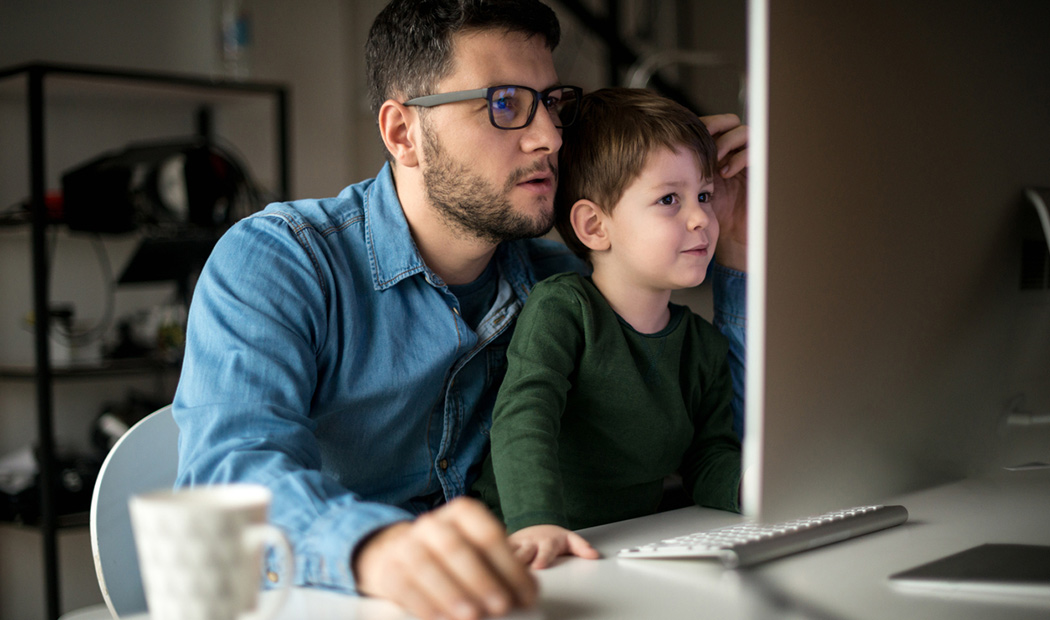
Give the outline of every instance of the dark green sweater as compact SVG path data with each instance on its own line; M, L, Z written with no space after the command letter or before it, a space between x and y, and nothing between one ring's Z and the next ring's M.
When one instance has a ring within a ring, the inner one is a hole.
M640 334L619 318L590 281L575 274L560 274L536 285L518 320L508 351L508 372L497 397L491 429L492 452L474 489L512 531L536 524L556 524L572 530L654 513L661 499L664 477L678 470L696 504L736 511L741 467L740 445L731 427L731 381L726 361L727 341L710 323L681 306L672 304L669 326L657 334Z

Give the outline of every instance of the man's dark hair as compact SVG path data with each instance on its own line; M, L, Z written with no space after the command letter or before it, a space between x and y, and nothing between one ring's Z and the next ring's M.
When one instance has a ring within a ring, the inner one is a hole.
M560 27L556 14L539 0L392 0L379 14L372 25L366 45L366 58L371 112L376 118L383 102L391 98L403 100L429 94L436 83L452 72L453 41L456 34L473 30L496 30L542 37L552 52L560 40ZM479 84L478 88L491 85Z

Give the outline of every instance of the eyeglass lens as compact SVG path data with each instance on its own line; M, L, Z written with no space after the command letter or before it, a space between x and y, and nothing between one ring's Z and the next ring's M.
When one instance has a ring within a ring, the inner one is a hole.
M556 88L544 94L518 87L508 86L492 91L490 99L490 110L493 123L500 128L511 129L520 128L529 124L537 106L537 98L542 99L542 103L550 115L556 127L562 127L562 113L569 104L575 101L575 91L570 88Z

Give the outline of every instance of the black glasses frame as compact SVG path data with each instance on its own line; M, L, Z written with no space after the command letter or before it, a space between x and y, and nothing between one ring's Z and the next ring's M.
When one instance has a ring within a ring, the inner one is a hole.
M445 104L476 99L486 99L490 122L494 127L504 130L522 129L530 125L533 120L540 101L544 101L544 107L549 111L553 108L545 102L552 92L563 90L571 91L578 102L582 96L582 91L580 87L560 85L548 88L541 92L526 86L516 85L498 85L492 87L443 93L417 97L407 100L402 104L408 106L433 107ZM511 88L519 89L530 92L533 96L531 105L526 120L520 126L510 127L505 127L498 124L494 116L492 98L494 93ZM568 108L571 112L571 118L565 119L559 118L555 120L555 128L563 128L571 126L576 120L578 106L573 105Z

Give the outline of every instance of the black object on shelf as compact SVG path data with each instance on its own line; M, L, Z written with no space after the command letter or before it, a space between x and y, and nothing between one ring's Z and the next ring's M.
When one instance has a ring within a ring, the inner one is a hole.
M80 515L86 515L89 511L94 484L102 462L96 456L72 454L54 457L59 475L51 481L51 493L55 499L53 504L57 528L62 521L76 523L81 520L73 517ZM39 473L32 485L16 493L0 493L0 521L29 526L39 526L42 521L41 504L40 500L42 477Z
M218 239L219 233L199 232L193 235L183 235L148 237L141 242L119 279L119 284L166 281L176 281L179 297L184 306L188 307L192 292L192 284Z
M120 150L104 153L64 173L62 178L63 220L71 230L106 233L122 233L150 227L188 227L211 231L227 226L240 217L237 207L245 204L247 212L257 210L261 205L245 167L234 155L213 142L208 135L189 138L131 144ZM171 171L174 178L165 178L165 171Z

